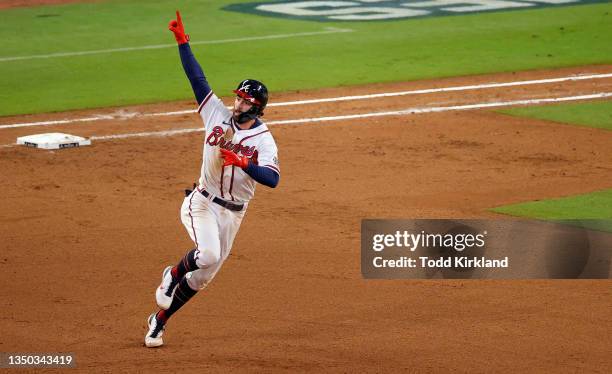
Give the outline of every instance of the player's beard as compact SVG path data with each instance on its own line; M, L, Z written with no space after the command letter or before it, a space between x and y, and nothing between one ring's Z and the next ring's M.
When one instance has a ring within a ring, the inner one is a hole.
M241 114L243 113L236 109L234 111L233 109L232 116L233 120L238 123L238 120Z

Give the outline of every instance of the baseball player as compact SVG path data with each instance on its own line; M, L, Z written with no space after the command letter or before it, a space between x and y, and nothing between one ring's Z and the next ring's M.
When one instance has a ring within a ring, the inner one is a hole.
M212 91L201 68L192 53L178 10L175 19L170 22L169 27L176 39L182 64L199 104L198 110L205 127L203 158L199 183L193 191L187 190L181 209L181 219L195 245L174 267L168 266L163 271L161 284L156 291L156 300L160 310L148 317L148 331L145 337L145 346L156 347L163 345L162 336L169 318L211 281L229 255L231 247L247 208L249 202L254 195L256 182L274 188L278 185L280 174L276 144L267 126L260 120L268 100L267 88L259 81L249 79L242 81L234 91L236 95L232 111L228 110L221 101Z

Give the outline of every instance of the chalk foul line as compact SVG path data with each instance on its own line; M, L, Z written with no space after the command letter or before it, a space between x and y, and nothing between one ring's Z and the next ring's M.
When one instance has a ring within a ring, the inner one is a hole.
M499 107L515 106L520 105L530 105L571 101L589 100L603 98L612 97L612 92L602 92L593 94L551 98L529 99L500 102L481 103L440 107L410 108L398 111L378 112L365 113L339 116L334 116L271 121L265 124L270 125L304 124L310 123L336 121L386 116L397 116L430 113L436 113L449 111L470 110ZM138 133L97 136L90 137L91 140L100 140L123 139L137 137L160 137L171 136L195 132L203 132L204 128L196 128L151 132L142 132Z
M602 92L593 94L551 98L529 99L500 102L481 103L440 107L410 108L398 111L376 112L348 115L298 119L288 120L281 120L266 122L267 125L276 125L299 124L336 121L374 117L391 116L395 116L465 110L470 110L499 107L515 106L520 105L530 105L571 101L589 100L612 97L612 92ZM95 140L103 140L124 139L138 137L164 137L204 131L203 127L151 132L145 132L96 136L92 136L88 139ZM6 144L0 146L2 148L12 147L16 144Z
M562 77L545 79L483 84L475 85L456 86L405 91L350 96L283 102L269 104L268 107L299 105L304 105L320 103L370 99L375 98L411 95L456 91L473 90L504 87L565 82L568 81L575 81L597 79L612 78L612 73L599 74L577 75ZM123 114L114 115L110 114L100 115L74 119L68 119L0 125L0 129L39 126L46 126L88 122L143 117L153 117L181 115L195 113L196 109L179 111L151 113L133 113L129 115Z
M108 53L129 52L143 50L148 50L168 48L176 48L176 43L171 44L148 45L142 46L83 51L63 52L37 55L0 57L0 62L17 61L22 60L41 59L62 57L92 55ZM259 36L236 38L214 40L190 42L190 45L222 44L248 41L261 40L281 39L297 37L321 35L336 33L354 32L350 29L337 28L333 27L328 27L321 31L281 34L276 34Z

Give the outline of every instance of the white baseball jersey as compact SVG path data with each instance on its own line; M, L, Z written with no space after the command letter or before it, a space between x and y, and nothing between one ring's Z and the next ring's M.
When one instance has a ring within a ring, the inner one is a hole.
M224 148L247 157L257 165L270 168L280 175L277 146L267 126L263 124L250 129L244 130L239 129L232 116L232 112L228 110L221 100L211 91L202 102L198 110L205 127L205 135L203 151L203 161L199 183L200 189L204 189L220 198L239 203L247 203L254 195L257 182L239 167L233 166L223 167L220 148Z

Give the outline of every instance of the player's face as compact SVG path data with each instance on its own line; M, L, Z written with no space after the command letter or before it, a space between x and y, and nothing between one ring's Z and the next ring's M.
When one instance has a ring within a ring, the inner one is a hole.
M248 101L238 96L236 96L236 97L233 110L233 114L236 119L241 113L247 112L253 105Z

